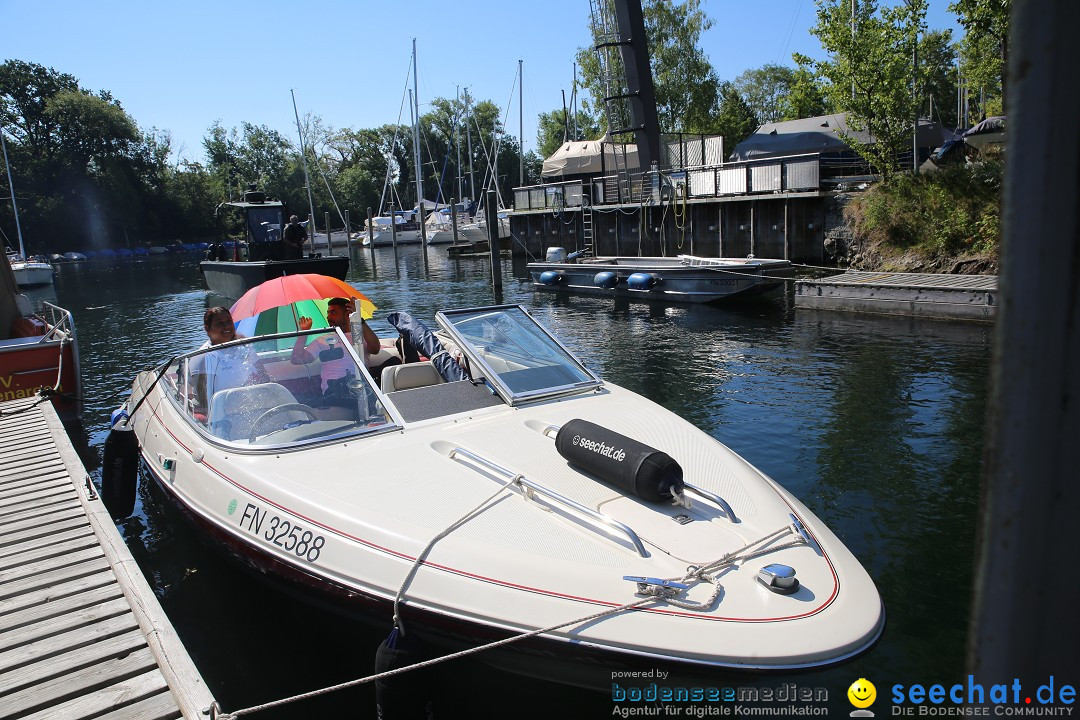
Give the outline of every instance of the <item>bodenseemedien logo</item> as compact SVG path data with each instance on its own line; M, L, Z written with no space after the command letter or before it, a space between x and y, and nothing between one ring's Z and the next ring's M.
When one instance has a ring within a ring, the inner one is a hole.
M876 699L876 688L871 682L864 678L859 678L848 688L847 695L849 701L856 709L850 713L850 717L874 717L874 713L867 709L873 704Z

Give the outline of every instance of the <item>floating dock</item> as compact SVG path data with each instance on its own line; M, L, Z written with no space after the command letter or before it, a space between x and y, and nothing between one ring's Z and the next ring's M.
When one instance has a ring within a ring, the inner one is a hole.
M124 543L69 440L52 405L32 398L0 404L0 718L27 720L92 718L156 720L206 718L213 698Z
M848 271L838 275L812 280L801 280L796 283L794 302L795 307L964 320L993 321L996 316L998 300L998 276Z

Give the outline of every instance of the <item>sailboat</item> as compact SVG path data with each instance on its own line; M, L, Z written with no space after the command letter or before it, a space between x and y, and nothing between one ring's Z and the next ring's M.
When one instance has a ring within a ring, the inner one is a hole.
M2 131L0 131L0 146L2 146L16 226L19 249L18 254L8 253L7 259L11 266L17 286L21 288L53 284L53 267L48 263L27 259L23 239L6 145Z

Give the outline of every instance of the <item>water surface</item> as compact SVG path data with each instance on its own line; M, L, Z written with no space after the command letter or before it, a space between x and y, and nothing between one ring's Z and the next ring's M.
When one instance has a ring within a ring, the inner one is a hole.
M796 495L840 537L875 579L889 617L883 638L873 649L848 664L824 670L768 676L718 672L706 679L717 687L793 684L828 689L832 713L849 713L845 690L857 677L869 678L883 697L893 683L960 681L973 573L975 518L992 328L983 325L796 310L783 298L729 307L682 306L537 293L513 277L507 260L502 292L491 290L486 260L447 260L444 250L408 247L395 260L390 248L355 253L349 279L378 305L375 332L392 334L382 317L394 310L407 310L432 325L436 309L520 302L604 378L651 398L727 444ZM135 514L120 525L127 543L213 692L228 711L370 674L390 619L373 627L325 613L260 582L208 547L151 485L143 481ZM75 312L87 399L81 425L72 429L86 464L97 479L109 413L127 391L136 371L203 343L202 313L222 300L207 293L193 258L171 257L61 266L54 287L28 292L35 301L50 299ZM502 672L477 661L465 660L440 667L435 695L440 716L611 717L614 706L609 694L573 689ZM255 717L374 717L373 691L365 686Z

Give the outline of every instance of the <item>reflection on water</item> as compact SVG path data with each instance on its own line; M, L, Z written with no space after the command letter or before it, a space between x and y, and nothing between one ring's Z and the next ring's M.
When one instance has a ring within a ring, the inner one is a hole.
M491 290L486 259L447 260L444 250L411 246L395 261L391 250L354 251L350 280L379 306L372 325L379 334L392 334L385 314L404 309L432 325L436 309L521 302L602 377L644 395L691 420L789 489L832 528L869 570L884 598L889 622L880 644L847 666L783 677L713 673L700 684L777 686L782 682L828 688L834 712L849 712L844 690L858 677L870 678L880 689L892 683L960 678L974 553L974 524L989 362L990 327L796 310L781 298L732 307L675 306L538 293L514 278L505 260L502 292ZM136 515L121 525L128 543L214 692L229 710L371 673L376 646L390 626L387 618L374 630L363 622L345 623L252 578L208 549L155 490L142 484ZM89 263L59 267L54 287L28 292L34 300L49 299L75 312L87 395L82 427L73 429L87 465L97 471L109 413L137 371L204 342L201 320L204 308L222 301L207 294L194 260L164 257L110 265ZM446 717L469 711L479 716L539 717L572 707L576 717L610 717L613 704L604 694L563 688L499 672L478 662L457 662L440 673L439 697ZM302 708L303 716L372 715L372 690L363 688L329 696ZM291 709L260 717L297 717Z

